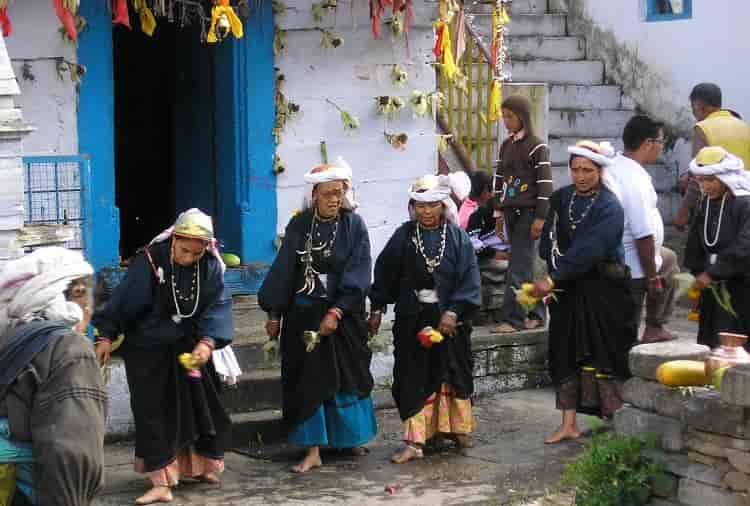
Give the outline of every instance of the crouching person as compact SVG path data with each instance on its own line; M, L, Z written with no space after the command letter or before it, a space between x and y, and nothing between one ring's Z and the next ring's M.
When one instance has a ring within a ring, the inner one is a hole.
M56 247L40 249L20 259L7 263L0 273L0 476L6 476L0 485L0 504L54 506L85 506L91 503L102 482L103 472L103 442L107 400L93 346L83 334L91 314L92 268L79 253Z

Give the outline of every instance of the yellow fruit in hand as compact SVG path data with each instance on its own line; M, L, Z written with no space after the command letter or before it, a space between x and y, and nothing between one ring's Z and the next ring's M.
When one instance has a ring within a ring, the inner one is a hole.
M438 330L433 330L433 331L430 335L430 341L437 344L442 342L444 338L441 332L437 331Z
M188 353L183 353L178 356L178 360L183 367L187 370L194 370L198 369L196 362L192 354Z

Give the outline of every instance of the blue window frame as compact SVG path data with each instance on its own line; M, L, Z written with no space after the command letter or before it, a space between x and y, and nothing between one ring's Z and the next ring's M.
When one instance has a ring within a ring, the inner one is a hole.
M692 0L646 0L646 21L650 22L692 19Z

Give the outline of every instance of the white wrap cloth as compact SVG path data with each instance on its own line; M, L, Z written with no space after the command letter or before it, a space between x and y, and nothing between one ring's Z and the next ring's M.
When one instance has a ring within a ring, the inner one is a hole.
M0 336L4 335L8 330L35 318L62 321L73 327L83 319L83 311L79 305L65 299L64 292L75 279L93 275L93 267L85 261L81 253L60 247L40 248L25 256L7 263L0 271Z
M606 141L598 143L588 140L581 140L574 145L567 148L568 153L572 156L587 158L601 168L601 183L605 186L617 196L618 200L622 200L618 187L611 175L607 172L606 168L614 163L616 152L611 143Z
M697 176L713 176L718 178L729 190L735 197L750 195L750 175L745 169L743 160L738 157L717 146L702 148L691 162L689 168L690 173Z
M458 212L455 204L451 196L453 191L449 176L428 174L420 178L413 184L409 187L409 212L412 220L416 218L414 210L414 203L417 202L427 203L442 202L444 206L446 219L454 224L458 224Z
M347 210L354 211L358 208L358 204L355 198L352 169L349 165L342 157L338 157L334 164L324 164L316 166L309 170L304 176L304 180L307 185L303 204L303 208L307 209L313 206L313 191L316 185L327 182L340 181L344 181L345 192L342 207Z

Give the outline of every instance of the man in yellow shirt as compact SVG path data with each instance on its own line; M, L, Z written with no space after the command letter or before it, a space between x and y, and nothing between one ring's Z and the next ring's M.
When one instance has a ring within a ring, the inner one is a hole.
M719 146L743 160L746 168L750 168L750 125L738 118L736 114L722 108L722 93L720 87L713 83L702 83L695 86L690 95L691 108L697 122L693 130L692 145L692 158L705 146ZM682 205L674 222L675 227L681 230L687 226L691 215L700 199L700 188L695 180L688 178L686 192Z

